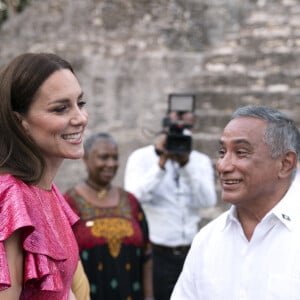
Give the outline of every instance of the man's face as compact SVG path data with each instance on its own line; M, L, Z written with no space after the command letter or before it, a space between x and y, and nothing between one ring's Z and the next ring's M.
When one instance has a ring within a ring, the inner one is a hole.
M267 124L264 120L254 118L240 117L229 122L224 131L220 141L219 158L217 164L217 169L219 176L222 189L222 200L229 203L248 208L259 205L260 206L272 199L276 191L281 160L271 158L270 149L263 139Z

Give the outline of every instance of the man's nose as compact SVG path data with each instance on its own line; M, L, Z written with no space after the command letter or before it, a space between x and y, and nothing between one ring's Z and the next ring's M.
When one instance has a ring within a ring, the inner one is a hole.
M234 167L234 164L233 155L229 153L226 153L225 155L218 159L216 166L218 173L222 173L232 171Z

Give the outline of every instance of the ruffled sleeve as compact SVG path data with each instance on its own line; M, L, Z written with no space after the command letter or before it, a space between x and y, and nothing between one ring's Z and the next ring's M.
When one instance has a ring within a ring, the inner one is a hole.
M4 175L0 177L0 271L0 290L10 287L10 279L7 259L4 245L4 241L14 232L19 228L28 227L32 228L32 224L26 213L24 214L26 210L26 206L22 200L21 190L15 188L9 177Z
M4 241L15 231L20 228L25 228L22 232L23 238L24 260L24 272L23 276L24 286L29 286L36 289L47 291L61 291L65 289L66 276L72 278L78 259L78 248L71 227L78 218L71 210L65 202L63 198L54 186L52 191L44 191L32 186L29 186L9 175L0 176L0 274L0 290L10 286L10 279L6 255L4 245ZM70 262L66 263L69 258Z

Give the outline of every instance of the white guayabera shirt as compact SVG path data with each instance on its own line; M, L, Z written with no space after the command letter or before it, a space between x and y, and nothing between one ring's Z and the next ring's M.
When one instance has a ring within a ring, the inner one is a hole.
M233 207L202 229L195 238L187 258L182 272L174 289L171 300L277 300L300 300L300 192L297 197L292 186L283 198L264 218L257 226L250 241L247 240L236 217L236 211Z
M199 212L200 208L214 206L217 201L214 178L214 171L211 161L208 156L197 151L191 151L188 163L184 167L180 168L176 162L170 160L166 161L165 170L160 169L158 162L160 157L155 153L154 145L150 145L145 147L138 149L131 154L127 162L125 173L125 189L134 194L141 203L146 214L150 230L150 240L154 243L171 247L181 245L190 245L195 235L198 231L198 224L201 218Z

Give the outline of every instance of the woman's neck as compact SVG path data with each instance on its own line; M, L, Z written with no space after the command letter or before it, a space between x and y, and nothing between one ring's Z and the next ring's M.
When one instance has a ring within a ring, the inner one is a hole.
M85 180L85 185L89 188L87 189L91 190L94 195L96 195L97 201L103 202L107 202L107 203L111 202L112 194L112 187L110 183L101 184L93 182L90 178L89 178Z
M40 180L36 185L41 188L47 190L51 190L54 179L62 162L62 160L54 164L49 162L48 160L44 160L46 161L46 167L45 167L43 175L42 175Z
M93 181L89 178L88 177L85 181L86 184L91 188L97 191L105 190L109 190L111 188L111 184L109 183L97 183Z

